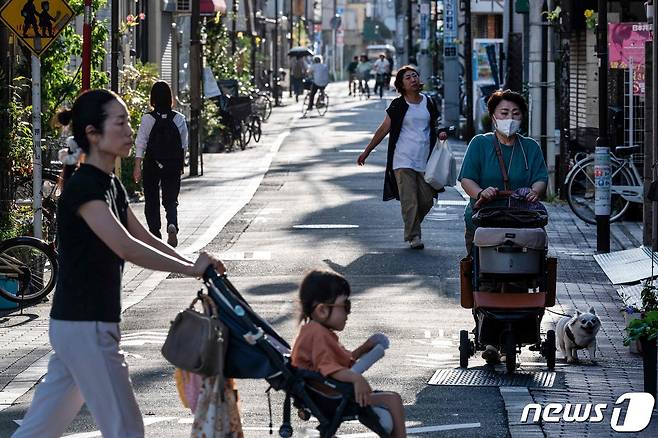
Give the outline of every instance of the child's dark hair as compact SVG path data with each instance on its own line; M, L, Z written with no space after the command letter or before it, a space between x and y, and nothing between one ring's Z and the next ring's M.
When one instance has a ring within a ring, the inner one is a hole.
M172 93L171 89L169 85L166 81L158 81L153 84L151 89L150 96L150 104L156 111L163 112L171 110L173 106L173 100Z
M349 297L351 290L348 282L343 276L335 272L328 270L314 269L306 274L301 283L299 291L299 299L301 307L299 318L299 322L308 321L316 305L321 303L332 304L339 296L344 295Z
M81 93L76 99L71 109L60 110L57 115L57 119L60 125L65 126L72 124L71 129L75 142L80 149L87 155L90 150L90 146L87 136L86 130L87 126L91 126L102 134L103 132L103 125L107 117L106 106L109 102L120 99L118 95L111 91L102 89L93 89ZM78 165L65 165L62 174L62 179L65 182Z

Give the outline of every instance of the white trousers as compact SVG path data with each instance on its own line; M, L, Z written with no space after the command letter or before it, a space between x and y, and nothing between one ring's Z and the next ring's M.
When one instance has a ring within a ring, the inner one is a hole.
M38 386L32 403L21 425L11 438L57 438L62 436L85 402L104 438L144 438L144 428L141 414L135 398L124 356L119 351L120 333L119 324L94 321L65 321L51 319L49 336L54 352L49 361L47 374Z

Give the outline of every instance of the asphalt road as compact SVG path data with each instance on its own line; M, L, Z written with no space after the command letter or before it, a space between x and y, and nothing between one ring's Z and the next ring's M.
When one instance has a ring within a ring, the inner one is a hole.
M470 436L508 436L507 419L499 390L495 387L434 386L426 384L437 369L458 367L458 330L473 328L471 314L458 305L458 261L463 255L463 205L437 205L423 225L424 251L409 250L403 240L399 202L381 202L386 145L382 143L362 169L354 162L383 117L386 101L349 100L332 94L332 107L325 117L314 116L295 121L253 199L232 219L206 250L224 254L230 277L251 304L285 338L292 342L296 333L297 310L295 302L298 284L306 270L315 267L331 268L345 275L352 285L354 304L346 329L339 336L348 349L356 347L374 332L386 333L393 342L385 357L365 374L374 388L401 392L411 436L433 437ZM178 400L173 379L173 369L158 353L171 318L188 303L201 284L197 281L169 276L147 298L124 313L122 349L126 352L138 401L144 415L148 437L180 437L189 435L191 417ZM241 411L247 437L269 437L267 387L265 381L238 381ZM14 427L11 421L22 417L34 393L30 391L0 415L0 436L7 436ZM84 410L67 432L78 438L99 436L90 415ZM365 427L349 423L340 428L340 436L364 436ZM280 423L282 395L274 393L272 399L275 433ZM463 197L453 188L439 198L459 204ZM315 425L295 420L296 436ZM473 367L484 362L475 357Z

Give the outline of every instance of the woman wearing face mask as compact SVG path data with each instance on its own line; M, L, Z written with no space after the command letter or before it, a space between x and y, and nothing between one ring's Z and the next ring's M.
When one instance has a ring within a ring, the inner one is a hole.
M472 221L473 205L481 198L491 202L487 205L506 205L506 199L495 200L498 190L504 190L504 182L500 164L496 151L496 143L499 145L505 167L509 176L509 189L514 190L527 188L526 202L535 203L546 192L548 173L541 149L537 142L531 138L518 134L523 119L527 113L527 104L521 94L508 90L499 90L492 94L487 103L489 113L495 132L475 136L469 144L461 168L459 179L464 190L471 198L464 215L466 225L465 240L467 251L471 254L475 228Z

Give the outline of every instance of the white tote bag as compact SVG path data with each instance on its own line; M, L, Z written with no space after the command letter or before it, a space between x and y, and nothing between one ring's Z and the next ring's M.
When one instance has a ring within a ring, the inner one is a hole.
M448 186L456 186L457 172L456 160L449 145L447 140L444 141L439 141L432 153L427 163L424 178L429 185L436 190L440 190Z

